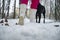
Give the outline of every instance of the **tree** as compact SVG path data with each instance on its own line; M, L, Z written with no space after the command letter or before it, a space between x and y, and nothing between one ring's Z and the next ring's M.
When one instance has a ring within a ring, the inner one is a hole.
M15 18L16 14L15 9L16 11L16 0L14 0L14 11L13 18Z
M7 10L8 8L7 17L9 16L9 12L10 4L10 0L8 0L8 6Z
M60 21L60 0L55 0L55 19L56 21Z
M1 0L0 1L0 15L1 13Z
M56 18L55 17L54 15L55 13L55 0L50 0L50 14L49 18L52 19Z
M2 19L3 19L5 15L4 16L4 12L5 0L3 0L2 3Z

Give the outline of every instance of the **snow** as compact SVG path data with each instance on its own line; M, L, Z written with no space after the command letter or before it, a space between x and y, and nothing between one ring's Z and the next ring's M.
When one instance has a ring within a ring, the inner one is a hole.
M46 19L46 23L45 24L42 22L43 18L41 21L41 23L37 23L33 22L33 23L28 20L30 19L25 18L25 20L23 21L25 21L23 26L21 25L15 25L16 22L18 22L18 19L8 19L9 23L9 26L7 26L3 25L3 27L0 23L0 40L60 40L60 23L59 22L55 22L52 20ZM54 25L59 25L59 27L54 27Z

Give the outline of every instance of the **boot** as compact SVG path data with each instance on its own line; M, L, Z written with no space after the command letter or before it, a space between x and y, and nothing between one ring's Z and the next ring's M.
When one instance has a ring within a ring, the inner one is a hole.
M19 19L19 23L20 25L24 25L24 20L23 16L20 16Z

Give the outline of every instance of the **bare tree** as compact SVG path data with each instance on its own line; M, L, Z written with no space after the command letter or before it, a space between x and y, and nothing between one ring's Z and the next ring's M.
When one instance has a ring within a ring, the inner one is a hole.
M4 16L4 12L5 0L3 0L2 3L2 19L3 19L5 15Z
M56 21L60 21L60 0L55 0L55 19Z
M55 10L55 0L50 0L50 13L49 17L50 19L54 19L55 17L54 18Z
M16 10L15 12L16 8L16 0L14 0L14 11L13 18L15 18L16 14Z
M1 0L0 1L0 15L1 13Z
M8 6L7 11L8 9L7 14L7 18L9 16L9 12L10 4L10 0L8 0Z

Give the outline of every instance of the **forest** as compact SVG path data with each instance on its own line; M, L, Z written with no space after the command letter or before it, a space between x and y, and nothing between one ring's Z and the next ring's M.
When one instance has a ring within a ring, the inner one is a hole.
M19 16L19 10L20 8L19 7L20 4L19 4L20 0L0 0L0 18L3 18L5 14L6 13L9 19L11 17L11 18L15 18ZM46 18L51 19L56 21L60 21L60 0L40 0L40 3L44 6L45 6L46 9ZM27 6L29 7L27 8L29 10L30 2L31 0L29 0L29 2ZM18 11L15 10L18 8ZM18 7L17 7L17 4L18 4ZM29 16L29 14L27 14ZM11 11L12 10L12 12ZM16 14L18 14L16 15ZM18 2L17 2L18 1ZM10 14L11 13L11 14ZM10 16L9 16L10 15Z

